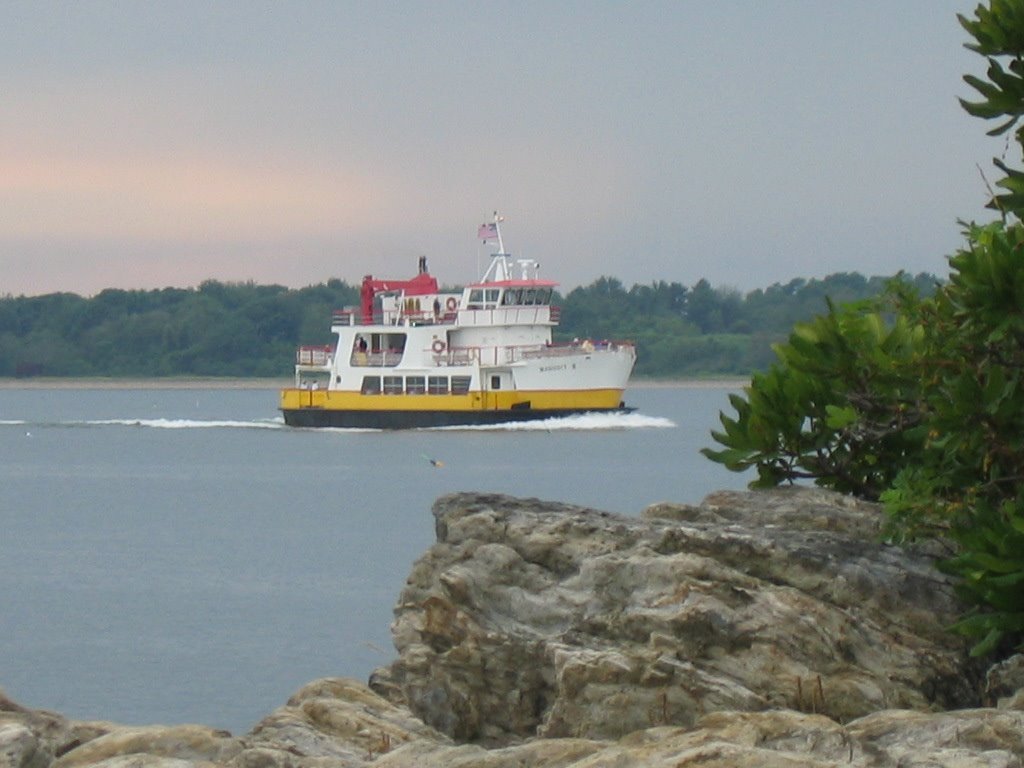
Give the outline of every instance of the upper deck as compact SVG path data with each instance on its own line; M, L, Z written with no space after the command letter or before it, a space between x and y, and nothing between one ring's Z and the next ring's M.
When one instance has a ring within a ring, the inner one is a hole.
M560 320L561 308L550 304L551 290L547 289L519 293L514 289L471 288L461 296L456 295L438 296L438 308L428 301L429 309L423 309L423 302L409 304L406 300L383 301L371 316L367 317L361 311L354 309L336 310L332 316L332 328L336 332L341 327L359 325L372 325L390 327L436 325L469 327L476 326L500 326L535 325L556 326Z

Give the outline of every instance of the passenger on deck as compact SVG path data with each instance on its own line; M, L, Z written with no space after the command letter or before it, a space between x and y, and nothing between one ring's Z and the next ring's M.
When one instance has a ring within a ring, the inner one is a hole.
M361 366L367 365L367 350L368 346L365 338L361 336L357 337L354 359L354 365Z

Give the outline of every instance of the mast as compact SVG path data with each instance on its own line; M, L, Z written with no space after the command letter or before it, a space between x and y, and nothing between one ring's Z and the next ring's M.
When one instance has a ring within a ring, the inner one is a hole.
M498 211L493 211L493 220L495 233L498 241L498 253L503 256L507 255L504 249L500 228L500 224L505 218L499 215Z
M498 241L498 251L491 254L491 261L481 280L482 282L507 280L512 278L511 261L510 254L506 254L499 224L504 221L504 217L499 215L498 211L494 211L492 223L481 225L481 237L486 240L491 239L490 233L493 232L493 238Z

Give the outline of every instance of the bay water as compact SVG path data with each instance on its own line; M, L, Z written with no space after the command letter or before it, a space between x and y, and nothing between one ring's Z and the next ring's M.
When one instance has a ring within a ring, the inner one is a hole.
M202 723L243 734L305 683L324 675L368 679L371 670L394 659L389 630L393 607L414 560L434 541L433 500L455 491L495 492L573 503L629 515L659 501L696 503L712 490L743 488L750 478L729 472L699 455L737 384L633 386L626 394L634 414L585 416L500 427L405 431L303 430L285 427L276 410L276 391L265 388L3 388L0 395L0 686L17 702L73 717L136 724Z

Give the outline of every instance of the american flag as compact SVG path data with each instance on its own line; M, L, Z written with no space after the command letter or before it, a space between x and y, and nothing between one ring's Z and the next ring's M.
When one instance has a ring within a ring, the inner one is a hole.
M497 223L485 223L480 225L478 232L478 239L485 241L491 239L497 239Z

